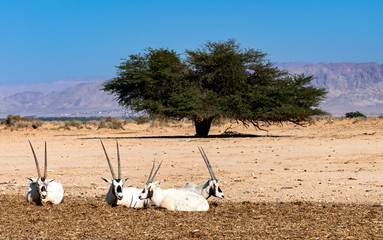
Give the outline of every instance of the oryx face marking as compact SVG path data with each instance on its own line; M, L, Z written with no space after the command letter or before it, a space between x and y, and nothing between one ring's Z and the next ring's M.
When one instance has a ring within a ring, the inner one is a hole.
M45 199L47 197L47 193L48 183L47 179L41 179L39 178L36 183L37 184L37 188L40 195L42 199Z
M150 199L153 195L153 188L152 183L150 183L146 186L145 186L142 192L139 196L140 201L141 200L146 199Z
M224 195L220 187L218 181L220 180L210 180L211 182L210 191L209 195L211 195L221 199L224 198Z
M123 181L120 179L114 179L112 183L113 191L113 193L118 200L121 200L123 197Z

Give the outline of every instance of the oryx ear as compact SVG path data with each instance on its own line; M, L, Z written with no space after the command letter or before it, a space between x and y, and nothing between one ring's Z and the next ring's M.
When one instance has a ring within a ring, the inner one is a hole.
M50 183L56 180L52 179L51 179L47 181L49 182L47 183Z
M33 183L37 181L37 179L33 178L29 178L27 177L28 180Z
M128 177L124 179L123 178L123 182L125 182L130 178Z
M112 181L108 179L101 177L104 181L110 184L112 184Z
M164 181L162 180L158 181L157 181L153 184L156 186L158 186Z

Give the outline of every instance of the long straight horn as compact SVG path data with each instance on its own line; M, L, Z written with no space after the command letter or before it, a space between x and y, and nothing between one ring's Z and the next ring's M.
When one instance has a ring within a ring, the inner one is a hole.
M150 181L150 182L154 182L153 181L158 171L161 166L163 161L161 161L161 162L153 175Z
M118 179L121 179L121 168L120 159L119 148L118 141L116 141L117 148L117 152L118 166Z
M38 178L41 178L41 172L40 174L39 164L34 150L32 145L30 141L29 140L30 147L31 147L35 162L37 170L38 176Z
M146 185L150 183L150 181L154 167L155 167L155 159L153 162L153 165L150 173L148 179L146 183Z
M101 143L106 157L108 163L113 179L116 179L115 176L110 160L107 154L106 150L102 141L100 140Z
M44 166L44 173L43 178L46 179L47 175L47 145L45 140L45 157L44 161L45 159Z
M203 149L202 147L198 147L199 150L204 160L210 174L212 179L215 180L216 180L216 178L211 166L206 154Z

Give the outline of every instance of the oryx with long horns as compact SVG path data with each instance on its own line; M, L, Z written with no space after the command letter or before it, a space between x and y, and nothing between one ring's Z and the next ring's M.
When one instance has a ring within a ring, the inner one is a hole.
M45 141L45 151L44 170L44 174L42 177L40 170L38 161L34 150L32 145L30 141L29 142L33 154L38 174L38 178L26 178L31 181L28 192L26 198L28 202L34 202L38 204L42 204L42 202L49 202L54 204L58 204L62 202L64 194L63 185L59 182L54 181L54 179L47 179L47 145Z
M208 211L209 205L206 199L196 193L183 191L176 189L162 189L158 186L163 182L161 181L157 181L153 183L154 178L156 175L162 163L162 161L152 177L152 173L155 166L155 160L145 187L142 192L139 196L139 199L149 199L158 207L166 208L167 210L176 211Z
M107 203L113 206L122 205L128 207L138 208L142 208L146 207L148 202L146 199L142 200L139 199L139 196L142 190L135 187L123 187L124 182L125 182L130 178L121 179L121 167L119 150L119 146L116 140L117 150L118 172L118 178L116 178L114 171L104 145L102 141L100 141L104 151L113 179L111 180L102 177L103 180L110 184L110 187L105 200Z
M214 196L221 199L225 197L219 185L219 179L216 178L210 163L205 152L202 147L198 147L199 150L202 156L210 174L211 177L212 178L198 185L194 183L188 183L183 187L179 188L179 190L193 192L198 194L202 196L207 199L211 196Z

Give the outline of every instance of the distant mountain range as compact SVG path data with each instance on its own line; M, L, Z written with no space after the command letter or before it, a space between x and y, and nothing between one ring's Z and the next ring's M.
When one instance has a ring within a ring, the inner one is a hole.
M93 82L90 82L78 84L74 86L66 88L62 90L46 92L25 91L7 96L0 99L0 117L5 117L10 114L13 115L46 117L59 116L72 117L101 116L123 116L125 113L124 108L120 107L114 99L114 97L101 90L103 81L97 81Z
M359 111L368 115L378 115L383 114L383 66L375 62L370 63L285 63L276 65L280 68L284 69L292 73L303 73L308 75L312 75L316 78L311 82L315 87L326 88L328 92L327 98L322 105L323 109L333 114L343 115L347 112L354 111Z
M114 97L101 90L103 81L98 80L79 84L75 82L66 84L48 83L44 92L44 85L39 84L39 88L30 87L23 85L18 92L16 85L12 88L0 86L0 118L3 118L10 114L14 115L47 117L56 116L74 117L77 116L120 116L126 115L125 109L120 106L114 101ZM328 89L328 93L327 98L321 106L324 110L336 115L343 115L347 112L354 111L359 111L368 115L379 115L383 114L383 65L376 63L309 63L295 62L289 63L276 64L280 68L288 71L291 73L303 73L309 75L314 75L315 79L311 83L316 87L324 88ZM26 92L25 89L31 89Z

